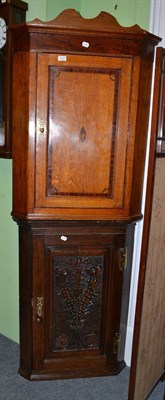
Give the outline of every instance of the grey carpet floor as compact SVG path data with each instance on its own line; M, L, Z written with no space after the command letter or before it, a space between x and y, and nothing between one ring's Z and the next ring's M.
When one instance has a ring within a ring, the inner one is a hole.
M119 375L114 377L89 378L81 379L38 382L30 382L18 375L17 373L19 361L19 345L1 335L0 336L0 400L128 400L129 367L125 368ZM164 385L161 381L148 398L148 400L163 400Z

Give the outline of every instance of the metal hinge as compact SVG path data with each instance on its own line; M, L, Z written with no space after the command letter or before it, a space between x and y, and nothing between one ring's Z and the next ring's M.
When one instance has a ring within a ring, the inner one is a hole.
M116 332L114 336L113 343L113 354L117 354L120 346L121 340L121 334L118 332Z
M119 269L124 272L126 270L127 266L127 247L122 247L124 248L120 248L120 256L119 265Z
M36 297L38 298L33 298L31 304L32 304L33 312L33 320L36 320L37 322L41 322L43 315L43 304L44 300L43 297Z

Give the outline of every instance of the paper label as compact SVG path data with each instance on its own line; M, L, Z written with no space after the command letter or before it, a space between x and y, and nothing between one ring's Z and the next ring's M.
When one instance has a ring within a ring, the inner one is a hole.
M67 57L65 55L62 55L58 56L58 61L67 61Z
M61 237L62 242L63 241L67 241L67 237L63 235Z
M83 47L88 48L89 48L89 43L85 41L83 41L82 44Z

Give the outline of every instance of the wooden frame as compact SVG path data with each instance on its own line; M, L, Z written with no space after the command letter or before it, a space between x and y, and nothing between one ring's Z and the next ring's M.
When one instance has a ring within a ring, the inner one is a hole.
M156 57L155 75L154 94L153 102L152 119L151 131L150 148L149 155L148 174L145 206L144 223L142 243L141 256L139 277L137 297L136 313L135 320L134 331L133 346L131 366L130 380L129 389L129 400L133 400L135 392L136 373L137 367L138 353L140 333L142 313L143 301L145 287L146 267L148 250L150 229L153 194L154 182L154 177L156 157L156 146L158 130L159 111L160 101L161 79L162 60L165 55L165 49L161 48L157 48Z

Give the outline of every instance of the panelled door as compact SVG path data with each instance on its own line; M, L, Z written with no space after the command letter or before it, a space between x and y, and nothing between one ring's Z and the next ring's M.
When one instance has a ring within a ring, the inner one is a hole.
M36 233L33 237L34 254L33 275L33 334L34 338L33 357L33 366L35 371L40 371L40 376L48 376L50 371L53 378L81 376L91 376L106 375L119 372L125 365L123 360L118 361L118 342L119 338L122 295L123 272L120 266L120 255L125 243L125 234L117 234L83 234L79 231L65 232L65 236L61 236L61 232L64 232L64 228L55 230L47 229L43 236ZM122 338L120 345L122 347ZM40 309L38 303L40 301Z
M134 144L134 138L130 139L128 144L128 135L133 135L133 130L131 131L130 119L133 124L133 115L131 115L130 96L132 73L132 59L66 55L44 54L38 54L37 109L36 166L36 193L35 204L36 208L53 207L60 209L71 208L128 208L130 194L129 190L132 173L132 160L130 156L130 149Z

